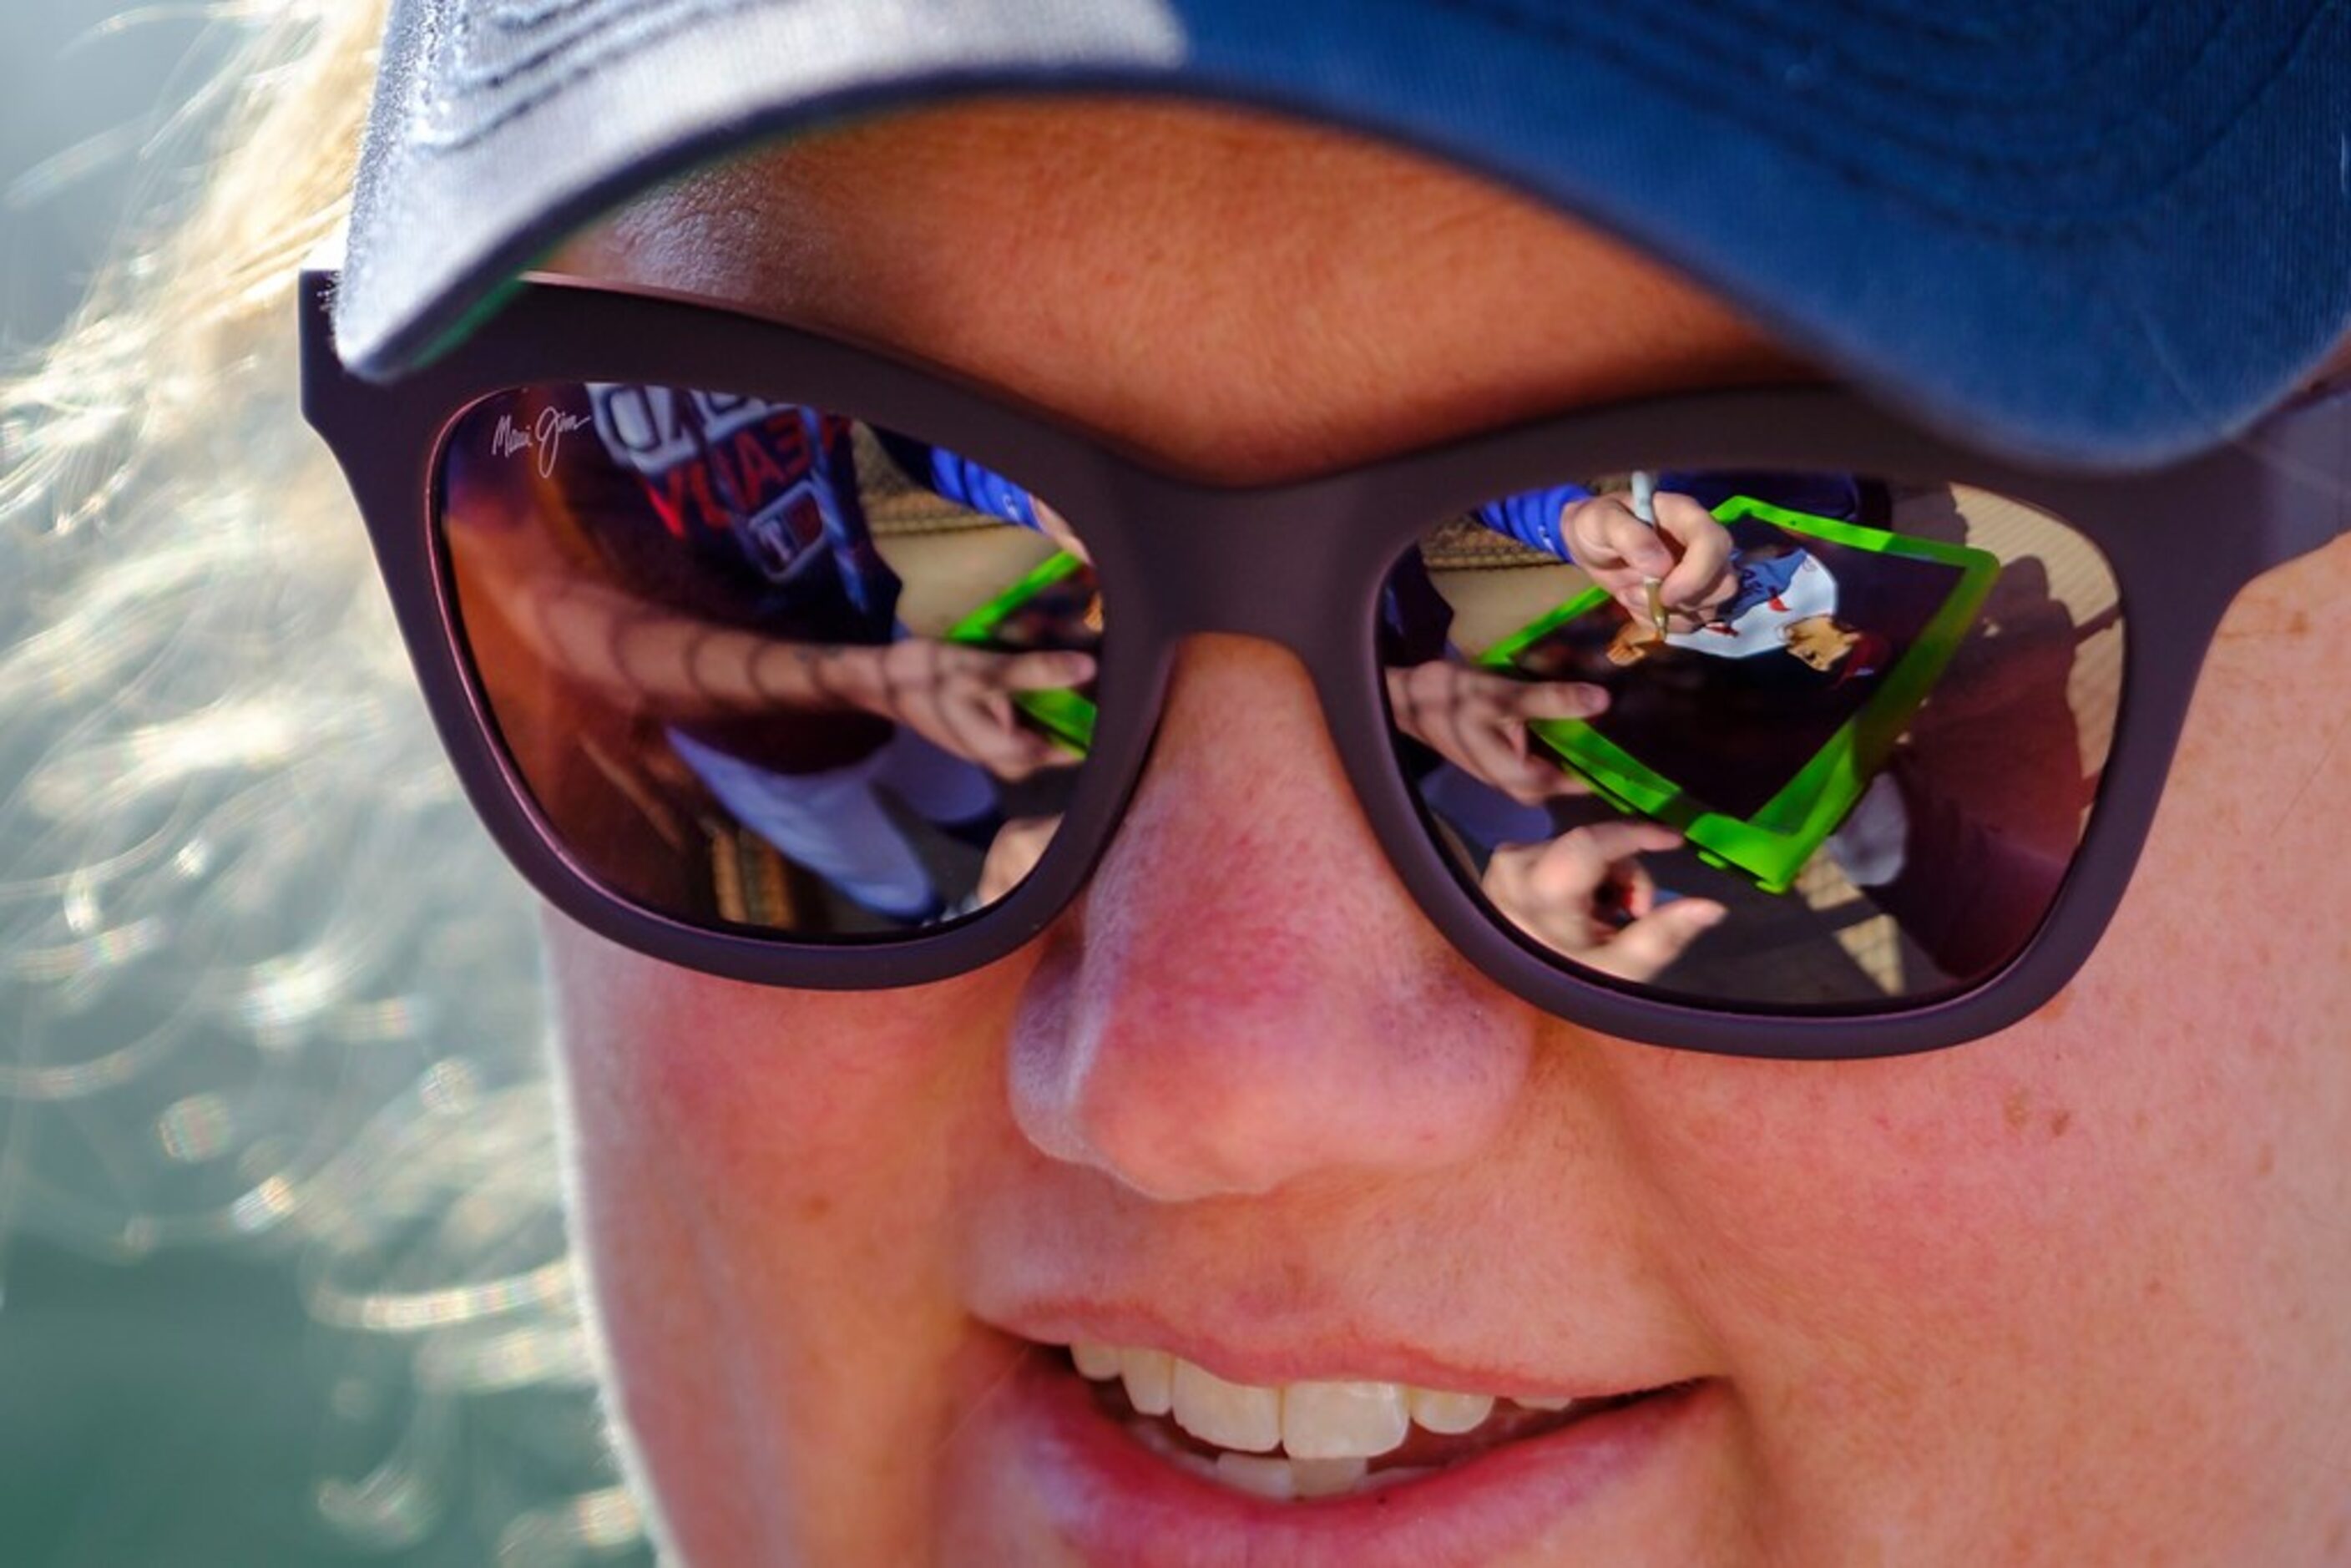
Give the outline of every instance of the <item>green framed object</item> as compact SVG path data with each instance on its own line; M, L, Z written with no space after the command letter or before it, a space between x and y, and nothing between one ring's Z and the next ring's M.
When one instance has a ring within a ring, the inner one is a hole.
M1063 550L1049 557L1000 593L963 616L943 633L946 642L977 646L996 646L999 628L1042 593L1083 570L1084 563ZM1013 693L1014 705L1037 727L1082 758L1091 750L1098 710L1093 701L1072 689Z
M1677 829L1707 863L1744 873L1766 892L1783 893L1888 760L1899 738L1948 666L2000 574L2000 562L1987 551L1777 507L1741 495L1713 509L1726 526L1750 518L1795 535L1878 556L1932 562L1953 570L1953 586L1859 708L1759 807L1742 813L1720 808L1699 789L1677 781L1602 731L1609 720L1535 720L1529 729L1613 806ZM1614 601L1596 585L1507 636L1476 657L1480 666L1519 673L1518 658L1543 638L1583 617L1609 611Z

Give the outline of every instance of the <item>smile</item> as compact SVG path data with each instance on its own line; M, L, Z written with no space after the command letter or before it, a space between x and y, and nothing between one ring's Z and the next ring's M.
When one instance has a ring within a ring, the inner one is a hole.
M1666 1540L1687 1522L1687 1501L1712 1473L1729 1406L1720 1378L1674 1375L1697 1370L1664 1346L1597 1344L1548 1374L1419 1351L1393 1337L1301 1331L1286 1343L1258 1336L1198 1337L1197 1362L1167 1351L1149 1312L1093 1305L1081 1315L1131 1323L1120 1344L1073 1322L1050 1329L1037 1319L1079 1312L1025 1312L1031 1333L986 1336L967 1372L978 1398L950 1445L947 1491L1000 1561L1019 1560L1002 1547L1047 1531L1072 1563L1100 1568L1472 1568L1515 1558L1617 1561L1622 1542Z
M1069 1346L1070 1361L1092 1387L1098 1403L1144 1447L1179 1468L1229 1489L1279 1500L1343 1497L1426 1477L1507 1444L1551 1432L1663 1390L1577 1399L1432 1389L1381 1381L1301 1381L1270 1386L1233 1383L1164 1350L1081 1343Z

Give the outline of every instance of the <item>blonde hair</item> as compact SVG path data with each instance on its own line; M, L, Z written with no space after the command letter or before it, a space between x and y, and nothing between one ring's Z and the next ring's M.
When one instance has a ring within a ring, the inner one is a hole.
M311 1312L349 1360L335 1398L354 1425L402 1428L374 1454L322 1459L316 1500L331 1522L368 1543L393 1548L444 1529L454 1510L488 1515L500 1562L564 1562L627 1543L640 1530L592 1412L589 1353L563 1236L528 901L494 858L433 743L340 476L298 415L293 349L295 268L342 219L372 73L381 0L239 0L213 8L232 46L228 66L171 120L143 157L151 193L194 174L193 196L160 199L53 347L0 379L0 754L21 768L0 796L0 1113L7 1117L0 1236L12 1228L125 1259L194 1243L289 1249ZM568 1477L576 1495L523 1497L525 1467ZM503 1437L468 1416L499 1393ZM515 1390L540 1402L517 1431ZM518 1462L496 1474L498 1443Z

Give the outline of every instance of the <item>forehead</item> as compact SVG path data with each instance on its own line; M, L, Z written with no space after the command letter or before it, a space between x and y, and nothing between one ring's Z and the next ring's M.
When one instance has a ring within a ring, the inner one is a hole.
M1174 103L1069 100L976 102L893 117L757 152L648 195L567 247L558 265L584 274L704 292L804 324L904 348L1066 413L1189 471L1238 481L1285 477L1581 404L1685 387L1789 378L1797 361L1724 304L1607 237L1451 167L1343 133L1237 111Z

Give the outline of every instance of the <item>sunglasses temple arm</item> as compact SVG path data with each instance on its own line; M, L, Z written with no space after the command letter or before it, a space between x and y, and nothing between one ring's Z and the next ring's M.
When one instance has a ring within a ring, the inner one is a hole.
M2285 410L2242 440L2238 448L2278 502L2270 511L2274 520L2264 564L2274 565L2311 553L2351 533L2351 386L2344 386Z
M331 421L322 414L322 408L348 377L334 347L332 325L332 300L340 280L340 271L307 267L300 272L298 288L301 403L307 421L323 434L328 434Z

